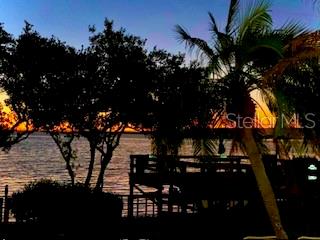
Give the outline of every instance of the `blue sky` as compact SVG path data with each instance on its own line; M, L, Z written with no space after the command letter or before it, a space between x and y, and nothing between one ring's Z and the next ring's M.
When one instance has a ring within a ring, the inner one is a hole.
M105 17L114 20L116 27L122 27L126 28L128 32L148 39L147 46L151 49L155 44L160 48L164 48L172 52L185 51L184 46L178 43L176 36L173 30L175 24L180 24L187 28L191 34L209 40L208 25L208 19L207 12L211 11L217 19L220 26L224 26L229 0L0 0L0 22L3 22L6 30L16 36L20 33L25 19L34 25L35 29L45 36L49 36L54 35L69 44L79 48L82 44L86 46L88 43L88 25L96 25L97 30L101 30ZM272 0L272 15L276 26L280 26L288 19L295 19L314 29L320 27L320 10L315 9L310 0Z

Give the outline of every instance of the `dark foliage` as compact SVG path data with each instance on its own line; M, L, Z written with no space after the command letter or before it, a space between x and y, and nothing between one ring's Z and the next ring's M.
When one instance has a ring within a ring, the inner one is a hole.
M27 184L23 190L13 194L11 205L12 212L18 222L38 224L45 229L51 228L52 234L63 234L67 236L97 236L106 231L112 236L116 234L120 223L122 208L122 201L114 195L109 193L96 192L81 185L77 185L73 186L48 180L44 180ZM38 232L42 232L41 228Z
M77 92L79 84L73 76L77 68L77 55L76 50L66 45L59 40L53 37L48 39L41 36L38 32L34 31L29 23L26 24L23 32L15 42L13 50L9 60L10 66L4 71L5 76L0 83L10 97L6 103L18 114L18 118L22 121L29 122L36 128L49 129L66 119L66 108Z
M210 110L216 100L213 96L212 85L208 79L208 74L207 69L202 67L194 62L187 66L185 64L185 60L184 56L180 54L174 55L162 50L155 49L148 55L149 61L149 75L151 82L150 94L152 97L151 105L145 104L144 110L147 114L143 123L144 126L152 130L152 137L156 146L156 150L158 154L177 154L179 148L188 131L193 128L198 127L204 122L207 123L208 119L212 117ZM148 110L146 107L150 107Z
M0 104L0 148L6 151L10 149L12 145L19 142L27 137L29 133L16 133L15 128L22 122L18 119L15 119L9 114L3 110L2 104ZM13 49L14 49L14 40L11 34L5 31L2 23L0 23L0 71L2 74L11 69L11 61L10 61ZM2 79L5 77L2 75L1 78Z

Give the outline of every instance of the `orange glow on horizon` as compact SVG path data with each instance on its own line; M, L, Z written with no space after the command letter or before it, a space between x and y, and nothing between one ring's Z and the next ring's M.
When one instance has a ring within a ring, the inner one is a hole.
M255 127L268 128L274 128L276 123L276 119L275 115L271 113L266 104L259 98L258 94L254 93L252 98L255 98L258 104L256 104L256 112L254 122L255 120ZM5 101L8 97L3 91L0 95L0 110L2 114L1 119L1 126L9 129L15 125L17 121L16 114L11 111L9 107L5 105ZM228 120L226 115L222 119L217 122L212 128L234 128L235 124ZM54 130L58 131L67 132L75 131L69 123L65 122L54 128ZM14 130L21 132L33 130L33 127L24 123L20 123ZM133 126L129 125L129 126L125 128L124 133L140 133L139 129ZM289 125L292 127L299 127L299 123L295 122ZM148 129L141 129L141 131L148 131Z

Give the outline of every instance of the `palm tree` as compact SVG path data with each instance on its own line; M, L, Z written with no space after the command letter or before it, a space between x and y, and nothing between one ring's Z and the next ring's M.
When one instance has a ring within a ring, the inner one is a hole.
M320 99L320 72L319 55L305 60L301 57L298 64L291 64L286 67L276 69L282 72L281 76L276 80L275 87L278 92L282 94L285 101L284 104L291 108L293 112L297 114L299 121L299 125L303 128L304 138L302 146L295 146L295 149L300 149L306 153L311 146L314 154L315 152L319 157L320 149L319 139L320 133L320 108L318 104L314 104ZM310 56L314 56L314 50ZM314 34L310 34L309 36L314 36Z
M264 72L278 63L279 59L282 59L285 50L284 46L296 36L305 32L304 28L295 22L290 22L278 30L272 29L272 19L269 13L270 9L270 5L265 1L254 1L250 4L242 11L239 0L231 0L226 25L224 31L219 30L214 16L209 12L210 24L213 46L211 46L205 41L201 39L193 37L182 27L177 24L176 29L180 41L185 43L190 50L196 48L199 54L207 60L207 64L213 75L213 79L214 83L223 87L219 90L225 104L225 109L219 109L223 112L231 113L238 118L230 120L236 120L236 127L240 129L240 137L243 150L249 157L256 180L259 189L275 233L278 239L289 239L282 225L274 193L271 185L266 173L262 159L262 154L253 132L254 122L247 119L254 119L255 113L255 102L251 96L252 91L259 90L265 97L269 97L273 91L266 83L266 78L263 77ZM215 117L220 118L221 114Z

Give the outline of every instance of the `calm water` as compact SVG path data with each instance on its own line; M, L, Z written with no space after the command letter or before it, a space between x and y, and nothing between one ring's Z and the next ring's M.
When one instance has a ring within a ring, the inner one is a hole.
M5 185L9 185L9 192L11 193L24 187L23 186L31 181L45 178L62 181L69 181L69 177L64 162L56 145L51 138L51 137L43 133L37 133L32 135L27 139L13 146L11 150L7 153L0 151L0 196L3 195ZM141 135L136 135L124 134L121 139L120 144L114 153L113 158L106 171L105 176L104 190L120 194L129 194L129 156L132 154L151 154L151 142L148 137ZM88 164L90 159L88 142L83 138L73 140L75 141L73 146L77 153L77 157L75 164L76 180L83 182L86 176ZM95 183L100 164L100 156L97 156L95 170L92 183ZM186 154L190 154L192 150L190 144L185 144L182 148L182 152Z
M46 178L64 181L68 181L69 177L63 160L57 147L49 135L38 133L32 135L26 140L16 145L7 153L0 151L0 195L2 195L4 190L4 185L9 185L9 189L10 193L20 189L27 183L31 181ZM149 138L141 135L124 135L121 140L119 147L115 150L113 158L109 165L105 175L105 190L121 194L127 194L129 188L128 184L129 158L130 154L147 154L151 152L151 143ZM89 147L87 141L83 138L74 140L74 147L77 152L77 158L75 162L76 174L76 179L82 182L86 175L89 158ZM97 156L94 177L92 182L95 182L98 171L100 158Z
M27 140L13 146L11 150L7 153L0 151L0 196L3 195L5 185L9 185L9 189L10 193L20 189L26 184L31 181L46 178L63 181L69 181L69 177L63 160L57 147L49 135L41 133L32 134ZM120 194L128 194L129 190L129 180L128 176L129 170L129 156L132 154L147 154L151 153L151 142L149 138L142 135L130 135L126 134L122 136L119 147L115 150L113 158L108 167L105 176L104 190ZM85 139L74 139L74 148L77 152L77 158L75 162L76 176L76 180L83 182L87 172L87 168L89 160L89 146ZM191 143L183 144L183 146L180 153L190 155L192 152ZM99 170L100 160L100 156L97 156L93 182L94 183ZM226 152L230 150L231 144L226 144Z

